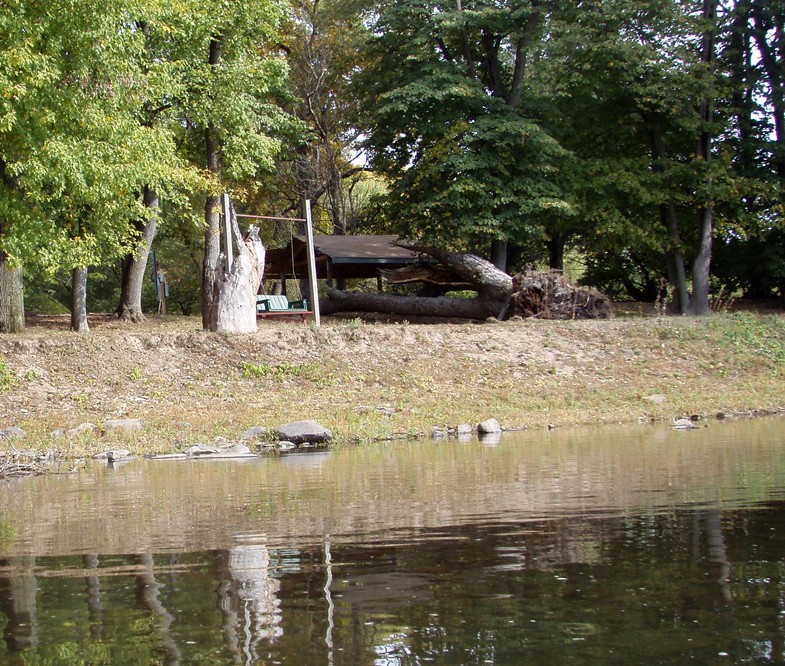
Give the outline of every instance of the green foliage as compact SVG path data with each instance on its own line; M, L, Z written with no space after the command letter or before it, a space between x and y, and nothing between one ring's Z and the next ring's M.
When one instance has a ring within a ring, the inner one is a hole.
M524 20L532 9L505 2L494 9L482 3L467 2L465 12L458 12L452 3L410 1L379 4L369 49L369 63L362 75L363 109L368 122L368 146L374 167L390 179L389 193L384 198L383 211L390 227L403 235L457 249L467 249L494 238L524 242L542 235L541 218L569 216L573 211L555 182L559 164L567 155L527 111L529 104L520 104L522 92L514 77L516 61L509 59L507 49L520 49L520 58L527 57L523 44L539 24L536 19L528 29Z
M745 296L756 298L769 298L776 294L785 299L785 229L773 228L760 235L751 235L745 238L735 236L715 245L714 254L714 273L719 283L734 291L742 291Z

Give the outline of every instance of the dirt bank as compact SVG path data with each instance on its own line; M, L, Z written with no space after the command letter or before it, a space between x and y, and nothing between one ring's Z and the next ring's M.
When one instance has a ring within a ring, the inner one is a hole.
M144 325L128 325L107 317L92 317L90 335L72 335L64 317L32 317L26 332L19 336L0 336L0 360L4 374L0 396L0 427L18 426L29 432L28 442L47 448L51 430L127 417L145 419L145 430L132 436L130 444L144 450L160 450L221 435L234 438L247 427L314 418L343 438L366 438L423 434L433 427L496 418L507 428L539 428L575 424L669 418L693 414L779 409L783 404L782 378L785 373L785 331L781 315L719 315L706 319L617 318L607 321L472 323L376 323L353 319L329 319L318 331L300 323L263 322L258 333L236 337L204 333L197 318L150 317ZM70 447L103 448L107 442L79 437Z

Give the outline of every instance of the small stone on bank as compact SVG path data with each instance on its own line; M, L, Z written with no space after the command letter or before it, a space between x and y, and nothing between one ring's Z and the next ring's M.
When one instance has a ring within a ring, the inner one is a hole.
M303 420L282 425L275 428L275 434L279 441L288 441L296 444L300 444L305 442L318 443L329 441L332 437L331 431L323 427L317 422L313 420Z
M671 424L674 429L684 430L695 429L700 427L691 420L692 419L686 418L681 418L679 419L675 419Z
M499 423L495 418L491 418L486 420L477 425L477 430L479 434L490 434L501 433L502 429Z

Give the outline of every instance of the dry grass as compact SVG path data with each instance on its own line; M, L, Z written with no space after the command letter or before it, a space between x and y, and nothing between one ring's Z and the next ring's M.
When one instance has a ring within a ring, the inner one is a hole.
M785 371L785 321L781 315L737 313L698 319L637 317L602 321L531 321L496 324L385 324L332 319L317 331L298 323L264 322L256 335L226 336L203 333L196 319L152 317L141 327L95 318L90 336L71 335L57 317L34 322L22 336L0 336L0 365L7 379L0 387L0 428L17 424L29 433L24 446L76 456L121 444L137 453L170 450L219 436L236 439L248 426L278 424L311 417L332 429L340 440L423 435L436 426L478 422L494 416L508 429L672 418L676 416L782 408ZM51 439L52 430L125 417L145 419L144 431L103 437L88 434Z

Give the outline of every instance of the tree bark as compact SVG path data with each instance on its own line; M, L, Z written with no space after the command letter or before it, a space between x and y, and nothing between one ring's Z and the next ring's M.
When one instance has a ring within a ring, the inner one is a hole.
M375 312L398 315L482 320L499 316L505 305L505 301L492 301L481 298L468 299L444 297L434 298L358 292L345 292L329 288L327 292L328 299L321 311L326 314L333 312Z
M508 243L506 240L498 239L493 239L491 246L491 262L498 270L505 272L507 271L507 257Z
M401 246L433 257L449 269L451 273L469 283L478 293L478 297L473 299L442 297L437 298L346 292L328 289L328 301L322 310L325 314L329 312L352 311L379 312L400 315L452 318L462 318L482 320L491 317L502 318L507 309L513 290L513 279L489 262L473 254L447 252L438 248L400 244Z
M257 331L256 314L256 296L263 276L265 253L265 249L259 237L259 227L250 227L247 236L243 238L234 215L230 214L227 223L231 225L234 243L238 249L238 256L234 258L231 269L227 274L220 268L217 282L218 296L216 306L215 328L209 330L225 333L249 333ZM221 268L224 262L220 261Z
M85 333L89 332L89 328L87 316L87 307L86 298L88 269L85 267L76 267L72 273L71 310L71 331L81 333Z
M201 300L203 328L207 330L217 330L218 285L221 256L220 249L220 198L216 196L207 196L205 204L205 217L204 250L202 269ZM211 124L205 130L206 159L208 172L220 182L221 166L220 145L215 127ZM208 64L212 67L219 65L222 55L222 44L220 36L213 36L210 42Z
M675 289L673 305L678 312L683 315L688 313L690 306L690 298L685 264L681 248L682 244L679 221L675 203L671 200L660 206L660 217L663 224L670 232L672 249L666 253L666 261L668 265L668 280ZM662 139L662 133L658 117L655 113L650 120L651 135L655 162L654 169L662 172L664 168L661 164L666 155Z
M25 328L24 305L23 271L21 267L12 267L9 263L7 255L0 251L0 333L22 333Z
M698 251L693 264L693 289L690 313L697 315L707 314L711 311L709 302L710 280L710 270L713 234L713 204L710 199L702 206L699 217L700 235ZM711 161L712 136L710 127L713 119L713 104L711 99L707 97L700 102L700 120L703 126L698 148L698 159L703 161L708 168ZM703 36L701 61L710 68L714 60L714 23L716 19L717 0L704 0L703 16L708 26ZM710 170L706 178L707 191L711 194L712 178Z
M432 256L450 269L458 276L474 285L481 299L493 302L504 302L513 294L513 282L510 276L497 268L491 263L473 254L449 252L438 248L413 245L409 245L401 243L400 246L418 252Z
M566 238L564 235L553 233L546 242L546 246L549 254L549 268L553 270L558 270L562 271L564 268L564 252L566 245Z
M137 227L140 233L140 241L135 253L125 257L122 262L122 274L121 295L117 315L121 320L139 323L145 320L141 303L144 277L151 247L157 232L157 221L159 205L158 193L145 185L143 196L144 207L149 211L149 217L144 221L139 221Z

